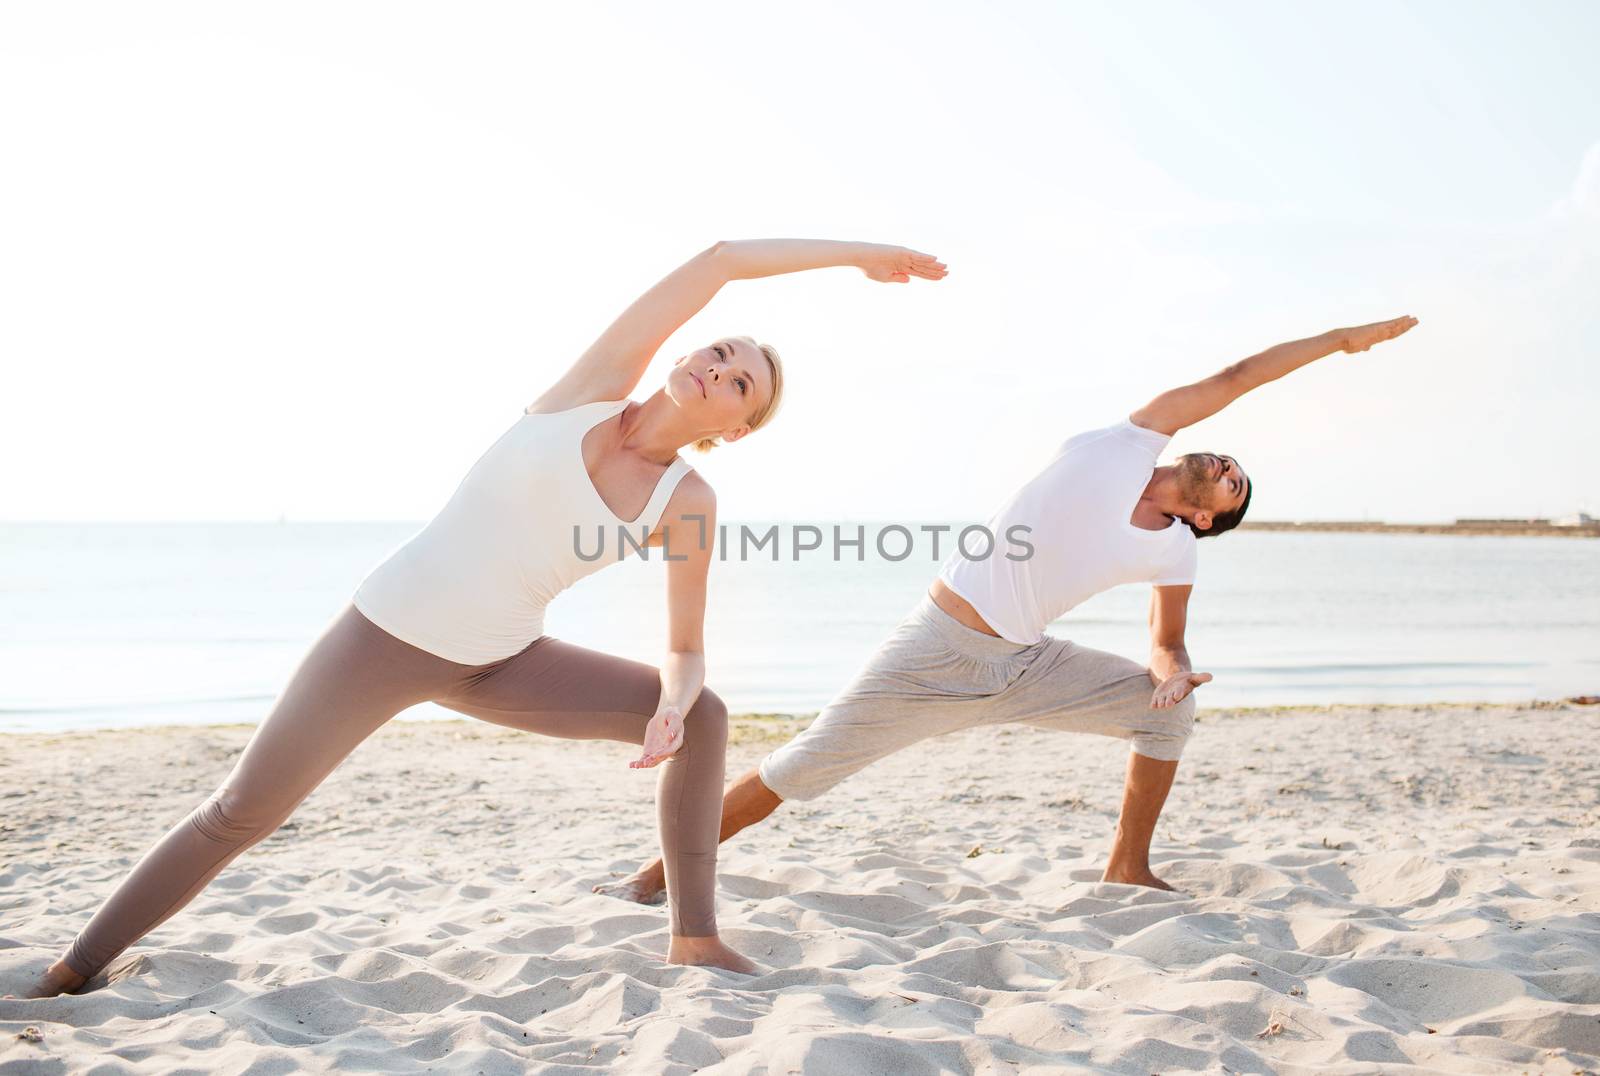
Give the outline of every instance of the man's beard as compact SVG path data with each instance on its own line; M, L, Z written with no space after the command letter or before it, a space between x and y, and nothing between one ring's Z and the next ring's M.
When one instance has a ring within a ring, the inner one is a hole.
M1189 454L1179 458L1180 469L1177 477L1180 495L1184 503L1199 508L1210 508L1213 496L1212 482L1209 471L1210 466L1206 457L1199 454Z

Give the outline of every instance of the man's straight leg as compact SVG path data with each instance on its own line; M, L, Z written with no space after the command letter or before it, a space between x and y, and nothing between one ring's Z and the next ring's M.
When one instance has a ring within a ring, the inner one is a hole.
M877 649L846 688L800 734L767 756L757 769L743 775L724 795L720 840L768 817L785 800L811 800L876 761L919 741L987 721L988 702L1022 668L1020 655L1032 648L979 634L956 623L926 596ZM624 880L595 886L595 891L650 904L660 897L662 873L658 859Z

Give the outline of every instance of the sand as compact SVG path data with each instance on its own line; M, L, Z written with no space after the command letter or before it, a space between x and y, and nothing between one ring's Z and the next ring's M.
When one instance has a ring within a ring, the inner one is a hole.
M1549 1072L1600 1071L1600 711L1566 704L1204 711L1156 840L1155 866L1182 895L1097 882L1118 799L1125 748L1120 742L1022 729L974 730L910 750L724 845L718 905L726 938L771 970L755 978L664 965L665 912L589 892L652 851L652 775L630 772L622 745L556 742L476 723L390 723L317 791L283 829L229 868L192 905L122 956L80 996L0 1004L0 1072L747 1072ZM223 777L248 727L172 728L66 735L9 735L0 746L0 993L15 989L56 956L135 858ZM740 720L729 773L743 772L796 724Z

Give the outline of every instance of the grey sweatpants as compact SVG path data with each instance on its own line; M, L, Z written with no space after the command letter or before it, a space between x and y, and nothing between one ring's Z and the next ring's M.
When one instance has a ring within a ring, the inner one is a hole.
M898 625L851 682L801 734L766 757L758 767L762 783L785 800L810 800L868 765L918 741L974 726L1015 723L1129 739L1134 752L1159 760L1178 760L1193 724L1195 702L1192 694L1170 709L1151 709L1154 685L1145 667L1132 660L1049 636L1030 646L994 637L964 626L927 597Z

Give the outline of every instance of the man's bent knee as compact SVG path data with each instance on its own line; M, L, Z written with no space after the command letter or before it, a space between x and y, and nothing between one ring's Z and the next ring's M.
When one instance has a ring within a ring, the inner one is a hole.
M1192 732L1197 705L1195 697L1192 692L1170 708L1150 711L1150 721L1132 737L1133 750L1139 754L1162 761L1178 761Z

